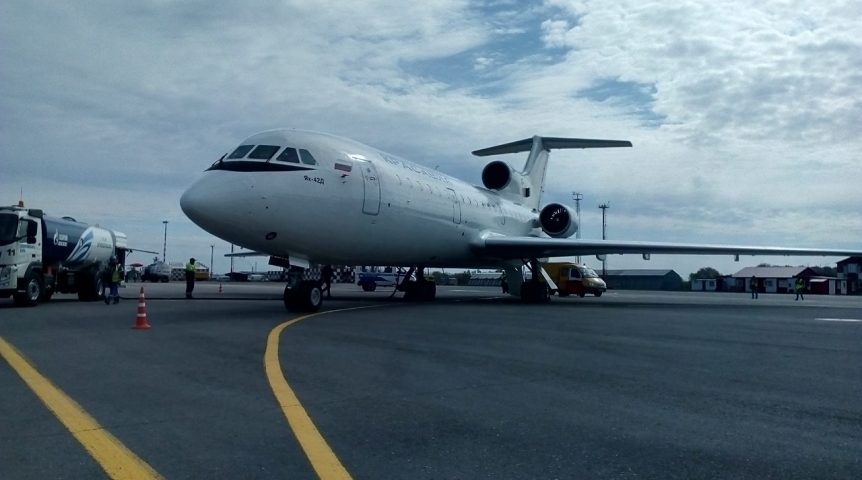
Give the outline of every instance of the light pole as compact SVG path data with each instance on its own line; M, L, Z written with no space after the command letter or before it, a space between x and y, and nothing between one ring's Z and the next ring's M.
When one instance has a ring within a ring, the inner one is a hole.
M602 209L603 220L602 231L602 235L603 233L602 239L605 240L606 238L606 210L610 207L608 202L605 203L598 206L598 208ZM602 261L603 265L603 277L606 277L606 259Z
M209 267L210 278L214 277L213 276L213 265L214 245L211 245L211 261Z
M164 234L163 255L163 262L167 263L166 260L166 243L167 227L168 221L163 221L164 227Z
M578 228L576 232L576 239L581 239L581 223L580 206L580 202L583 198L582 194L578 192L573 192L572 197L575 203L576 207L576 213L578 225ZM580 264L581 262L581 257L579 254L577 257L577 263Z

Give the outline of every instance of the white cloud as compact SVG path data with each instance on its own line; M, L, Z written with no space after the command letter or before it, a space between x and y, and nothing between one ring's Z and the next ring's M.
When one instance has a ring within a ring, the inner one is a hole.
M535 134L630 139L636 148L610 151L554 152L546 192L549 199L568 200L572 189L584 191L590 204L611 199L615 238L693 241L859 246L862 165L856 124L862 113L862 48L856 22L862 9L858 3L832 4L805 2L641 3L549 0L543 8L503 0L479 5L457 0L435 0L414 4L385 0L343 3L323 8L319 2L248 2L238 5L193 2L14 2L4 6L0 21L0 145L0 203L13 203L23 185L28 204L79 217L103 218L159 246L163 218L190 240L176 252L182 257L203 255L193 246L207 237L185 220L178 206L179 195L196 174L250 133L284 126L320 130L352 138L478 182L482 162L469 156L470 150ZM600 237L593 206L584 221L585 236Z

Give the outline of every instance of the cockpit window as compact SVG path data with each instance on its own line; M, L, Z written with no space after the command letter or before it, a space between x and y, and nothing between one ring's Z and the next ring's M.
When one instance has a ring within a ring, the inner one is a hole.
M276 159L276 161L292 163L300 163L299 157L298 157L296 149L291 147L287 147Z
M299 150L302 162L303 163L309 165L317 165L316 161L309 151L302 149Z
M282 147L271 145L258 145L248 156L249 159L257 159L268 160Z
M255 145L241 145L228 156L228 159L239 159L245 157L248 153Z

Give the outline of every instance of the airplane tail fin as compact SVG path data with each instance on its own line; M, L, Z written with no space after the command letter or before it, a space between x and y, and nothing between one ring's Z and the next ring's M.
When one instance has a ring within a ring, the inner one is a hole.
M522 184L520 190L520 196L524 198L524 204L532 208L540 207L542 189L544 182L550 149L570 149L628 147L632 146L631 142L627 141L534 136L530 138L473 151L472 154L480 157L528 151L530 152L522 172Z

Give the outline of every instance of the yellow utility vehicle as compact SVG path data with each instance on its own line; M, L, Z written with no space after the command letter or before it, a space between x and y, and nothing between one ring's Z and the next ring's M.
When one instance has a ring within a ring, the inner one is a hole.
M600 297L607 289L607 285L594 270L587 266L573 263L561 262L557 263L546 263L541 265L556 284L558 288L557 292L560 297L565 297L569 295L576 295L583 297L588 293Z

